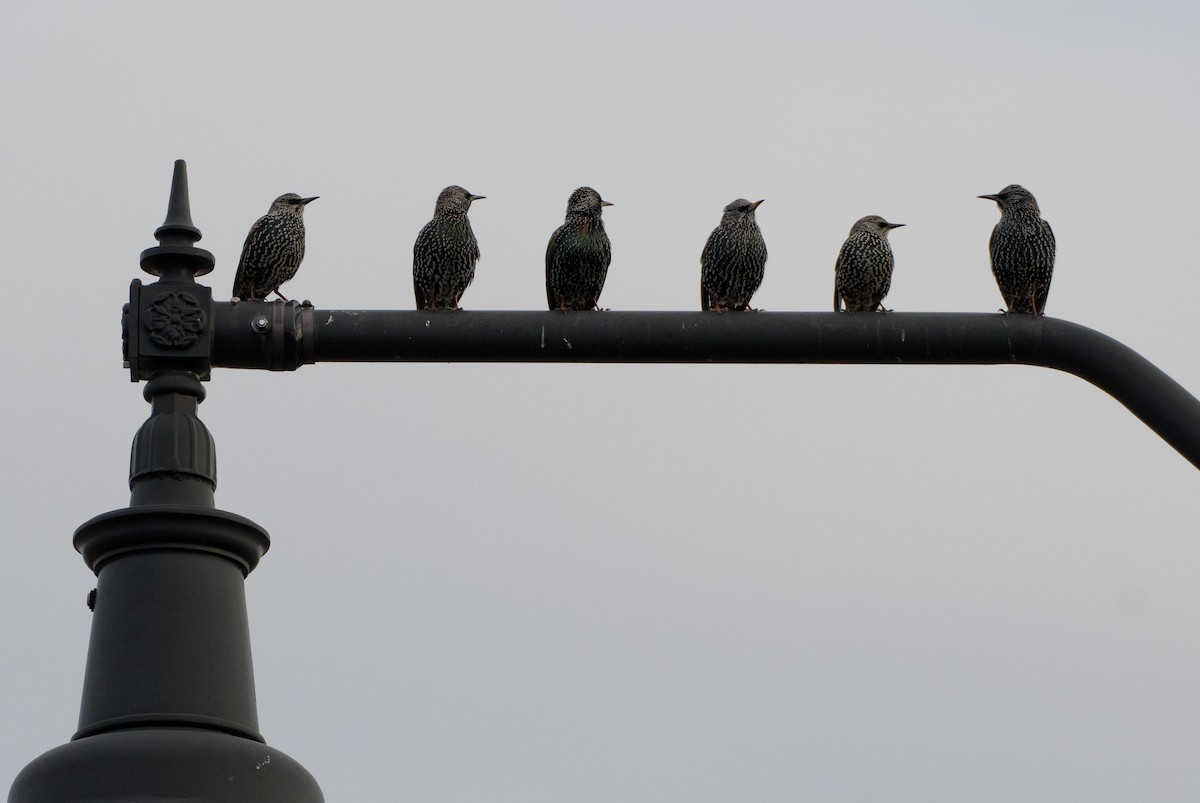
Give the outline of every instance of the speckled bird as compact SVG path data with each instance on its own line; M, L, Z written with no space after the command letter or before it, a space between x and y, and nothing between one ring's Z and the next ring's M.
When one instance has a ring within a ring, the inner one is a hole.
M978 196L983 199L993 200L999 205L1001 217L992 232L989 245L993 273L1007 308L1006 313L1043 314L1051 282L1055 258L1056 244L1054 235L1049 224L1041 218L1039 207L1032 193L1020 185L1013 184L1006 187L998 193Z
M701 255L701 310L721 313L732 310L756 311L748 305L764 278L767 250L765 242L755 218L755 211L763 201L753 202L740 198L733 201L724 208L720 223L709 236Z
M546 288L549 310L594 310L598 308L598 302L611 260L611 244L601 219L602 208L613 204L603 200L598 192L590 187L585 186L574 190L568 201L564 224L553 233L549 241L546 254Z
M834 311L841 311L843 300L847 312L890 311L883 308L882 301L889 291L894 267L894 257L887 235L891 230L906 225L889 222L879 215L869 215L858 220L852 227L848 237L841 248L835 264L835 280Z
M234 298L249 301L261 301L274 291L281 299L287 300L279 291L279 287L294 277L303 259L305 251L305 229L303 218L304 207L318 197L303 198L295 193L287 193L276 198L267 213L253 224L245 240L234 282L232 294Z
M420 231L414 244L413 281L417 309L459 309L460 298L473 280L480 251L468 218L468 212L472 202L485 197L471 193L455 184L442 190L436 202L433 218Z

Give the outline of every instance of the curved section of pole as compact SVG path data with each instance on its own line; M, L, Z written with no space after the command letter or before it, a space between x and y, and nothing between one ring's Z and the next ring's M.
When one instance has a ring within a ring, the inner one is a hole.
M1089 328L1054 318L988 313L917 313L859 314L824 312L709 313L701 312L614 312L321 310L280 302L266 303L213 304L217 319L213 348L213 366L290 370L311 362L573 362L632 363L1023 364L1047 367L1075 374L1113 396L1200 469L1200 401L1146 359L1114 339Z

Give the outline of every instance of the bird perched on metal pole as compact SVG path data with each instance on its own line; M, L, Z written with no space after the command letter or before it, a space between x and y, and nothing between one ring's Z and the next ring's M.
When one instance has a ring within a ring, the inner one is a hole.
M841 311L843 301L848 312L890 311L883 308L882 301L890 289L894 265L894 256L887 236L890 230L906 225L899 223L891 223L881 216L869 215L858 220L852 227L848 237L841 248L835 264L835 280L834 311Z
M767 251L765 242L755 218L755 211L764 200L753 202L739 198L724 207L720 223L709 236L701 255L701 310L721 313L732 310L756 311L748 305L764 278Z
M470 193L460 186L454 185L443 189L437 198L433 217L420 231L414 244L413 281L417 309L459 309L460 298L473 280L480 253L478 244L467 215L472 202L485 197Z
M318 197L303 198L295 193L287 193L274 200L267 214L257 220L251 227L244 244L235 277L232 295L236 300L259 301L274 291L282 300L287 300L279 291L279 287L294 277L303 259L305 251L305 228L303 220L304 207Z
M574 190L568 201L564 224L554 231L549 241L545 258L547 302L550 310L598 310L598 302L611 260L611 244L601 219L602 208L613 204L603 200L598 192L590 187L584 186Z
M1043 314L1051 282L1055 258L1056 244L1054 235L1049 224L1041 218L1039 207L1032 193L1020 185L1012 184L997 193L977 197L992 200L999 205L1001 216L990 237L990 253L993 273L1007 308L1006 313Z

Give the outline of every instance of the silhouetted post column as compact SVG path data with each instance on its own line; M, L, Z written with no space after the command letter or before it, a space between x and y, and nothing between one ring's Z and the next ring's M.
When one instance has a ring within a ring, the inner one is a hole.
M201 237L191 220L184 162L177 161L166 222L154 234L161 244L142 253L141 266L160 280L145 287L135 279L125 317L126 357L134 380L148 379L144 392L152 413L133 439L129 507L98 516L77 529L74 544L97 577L97 588L90 600L94 613L78 729L71 742L42 755L23 770L11 787L9 803L165 799L229 801L323 801L314 778L294 760L266 745L258 729L244 580L270 545L266 531L248 519L215 509L216 464L213 438L196 413L211 366L211 291L194 280L214 268L213 255L193 245Z

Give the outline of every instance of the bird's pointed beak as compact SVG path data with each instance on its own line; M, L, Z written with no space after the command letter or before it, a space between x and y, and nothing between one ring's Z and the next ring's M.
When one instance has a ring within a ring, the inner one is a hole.
M998 202L999 200L999 196L995 194L990 194L986 195L981 195L976 197L983 199L992 200Z
M750 211L754 211L763 203L765 199L761 199L752 203L750 206Z
M314 196L312 197L304 198L300 199L300 205L306 205L311 202L317 200L320 196Z
M469 195L468 198L470 201L481 200L486 198L486 196L478 195Z
M888 229L892 229L905 226L907 224L899 223L888 223Z
M603 200L601 200L601 207L603 207L614 206L611 202Z

